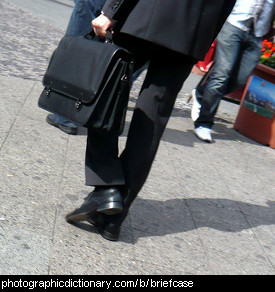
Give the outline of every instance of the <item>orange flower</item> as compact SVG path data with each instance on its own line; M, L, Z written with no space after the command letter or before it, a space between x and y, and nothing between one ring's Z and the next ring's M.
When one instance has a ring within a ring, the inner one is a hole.
M270 48L268 49L272 48L272 44L273 46L272 42L267 42L266 44L267 48Z
M264 55L264 57L268 58L272 55L271 54L270 52L266 52L262 55Z

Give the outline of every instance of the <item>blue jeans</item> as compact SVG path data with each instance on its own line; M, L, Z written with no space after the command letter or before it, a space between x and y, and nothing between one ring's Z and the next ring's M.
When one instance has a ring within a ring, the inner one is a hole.
M199 118L194 122L195 128L202 126L210 128L214 125L214 118L221 100L225 94L229 93L246 84L248 78L258 63L260 58L262 45L261 43L262 39L253 35L253 32L246 32L226 22L223 27L217 38L217 46L216 44L214 63L210 75L205 83L196 87L196 96L201 106Z
M67 28L66 35L71 35L82 36L86 34L92 30L92 28L91 21L100 15L102 9L106 1L107 0L76 0L74 8Z
M66 31L66 35L82 36L86 34L92 30L92 26L91 21L99 15L106 1L107 0L76 0L72 14ZM59 116L55 115L55 121L64 126L71 127L77 127L75 124Z

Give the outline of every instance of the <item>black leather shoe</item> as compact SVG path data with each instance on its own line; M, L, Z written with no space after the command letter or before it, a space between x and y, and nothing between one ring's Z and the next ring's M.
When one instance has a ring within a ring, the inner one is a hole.
M119 238L121 227L121 225L110 221L111 220L113 216L109 216L104 214L97 213L95 214L86 220L97 228L100 235L104 238L111 241L117 241ZM114 216L119 216L121 213L116 215Z
M115 241L117 241L119 238L121 227L121 225L127 216L132 201L133 201L134 197L131 197L128 188L124 186L123 186L119 188L122 195L123 201L123 207L124 205L123 211L117 214L109 216L104 214L102 214L96 213L100 215L95 215L87 219L88 222L92 224L97 228L99 232L102 237L108 240Z
M74 126L63 125L57 121L57 116L53 114L48 114L46 118L47 123L58 128L64 132L68 134L75 135L77 134L77 126L72 127ZM72 124L71 121L70 124Z
M113 215L122 212L123 208L122 197L119 190L116 188L97 188L92 192L91 192L84 202L81 207L68 214L66 217L66 221L80 221L87 220L94 217L97 212L102 213L108 215Z

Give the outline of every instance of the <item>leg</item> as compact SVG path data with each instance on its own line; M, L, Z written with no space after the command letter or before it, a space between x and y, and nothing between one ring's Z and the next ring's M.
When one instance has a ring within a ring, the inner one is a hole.
M125 181L128 192L125 202L125 208L129 208L131 203L135 198L145 182L148 175L159 145L160 140L167 124L172 111L177 96L182 87L184 81L190 73L194 63L188 63L182 62L176 58L166 62L159 59L154 59L150 62L145 80L142 87L132 119L127 139L126 146L121 156L125 177Z
M248 33L246 39L242 46L242 54L237 66L234 69L234 71L230 80L228 91L231 92L246 84L249 77L258 63L260 59L262 46L262 37L255 37L252 33Z
M92 192L84 199L84 203L78 208L66 216L66 220L70 222L88 220L99 214L105 214L112 215L121 212L123 208L122 199L120 192L115 186L122 185L124 184L124 176L121 163L118 154L118 135L114 135L98 132L90 128L88 128L86 151L85 169L86 179L86 185L96 186Z
M122 168L121 162L118 156L119 152L118 147L118 135L111 135L103 133L96 132L91 129L88 129L85 166L86 185L97 186L105 186L124 185L124 176Z
M201 104L201 108L199 118L195 122L195 128L202 126L208 128L212 128L214 121L214 117L218 108L221 99L226 92L227 92L228 82L239 56L242 40L242 31L228 23L227 22L224 26L217 39L217 43L215 57L214 65L208 80L204 87L198 87L196 91L196 95L198 100Z

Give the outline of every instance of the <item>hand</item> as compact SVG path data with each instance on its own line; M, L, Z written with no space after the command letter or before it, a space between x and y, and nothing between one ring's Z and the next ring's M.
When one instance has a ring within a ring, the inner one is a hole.
M105 38L107 29L111 29L112 31L112 27L115 22L104 15L102 13L101 15L94 19L92 22L93 29L97 37L98 36L101 38Z

